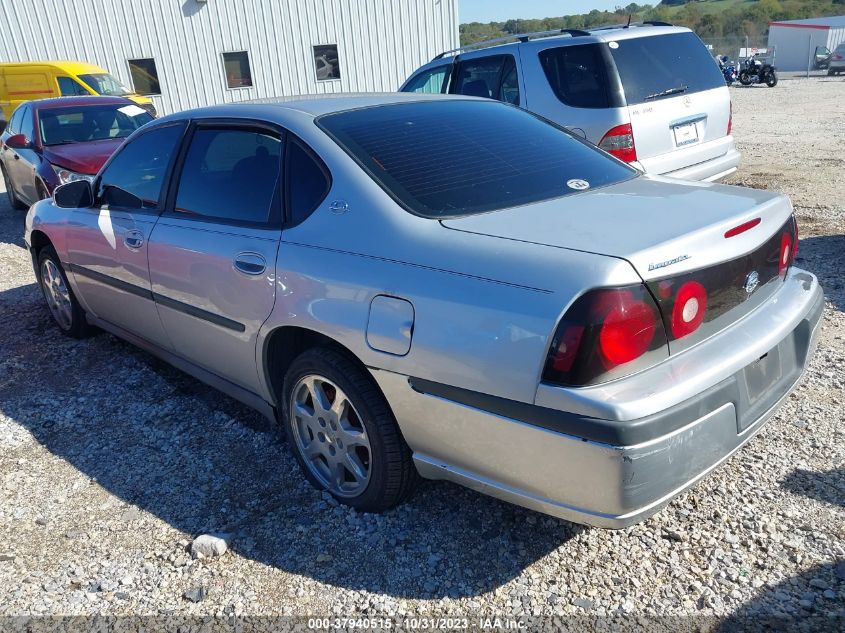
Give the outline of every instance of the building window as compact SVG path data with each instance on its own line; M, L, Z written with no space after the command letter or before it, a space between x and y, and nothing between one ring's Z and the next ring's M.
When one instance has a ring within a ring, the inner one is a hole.
M223 53L223 59L227 85L228 89L233 89L253 86L248 55L246 51Z
M130 59L128 61L133 87L136 93L140 95L160 95L161 92L155 60L151 58L143 59Z
M317 80L319 81L340 79L340 73L338 51L337 45L321 45L313 47Z

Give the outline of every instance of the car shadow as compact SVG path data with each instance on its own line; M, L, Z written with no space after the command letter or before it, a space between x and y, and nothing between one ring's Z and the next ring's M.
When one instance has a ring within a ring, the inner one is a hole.
M798 575L793 576L774 586L767 586L754 599L733 613L717 630L721 633L755 631L845 631L845 557L834 562L817 565ZM842 514L840 508L845 508L845 467L820 473L797 468L781 482L782 487L794 494L817 500L835 507L830 511Z
M842 273L845 269L845 235L824 235L804 238L800 240L796 265L813 273L817 276L826 296L836 310L845 311L845 278Z
M117 338L104 334L80 342L61 335L51 321L35 283L0 292L0 339L6 348L0 363L0 412L26 428L43 446L127 504L148 512L190 537L206 532L232 532L231 549L238 554L273 567L341 587L401 597L429 598L474 596L493 590L519 575L523 570L585 529L510 505L450 484L425 482L407 503L382 515L363 514L327 501L304 481L297 464L269 422L255 412ZM85 531L91 523L90 508L63 507L61 531Z

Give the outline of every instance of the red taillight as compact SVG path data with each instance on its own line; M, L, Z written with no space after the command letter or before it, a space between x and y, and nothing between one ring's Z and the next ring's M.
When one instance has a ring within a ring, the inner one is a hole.
M704 320L707 304L707 292L701 284L695 281L688 281L681 286L676 294L671 320L671 332L674 339L679 339L697 330Z
M550 349L543 374L543 381L572 386L594 384L612 370L614 376L631 373L651 363L657 362L668 355L665 330L655 301L644 285L640 284L621 288L591 290L573 303L559 324Z
M793 214L794 238L793 250L792 259L793 264L797 258L799 247L799 233L798 229L797 220Z
M728 121L727 131L727 135L731 135L732 131L732 102L730 102L729 123Z
M724 235L725 238L730 238L745 232L755 227L761 223L761 218L756 218L754 219L739 225L727 231Z
M783 233L781 241L778 264L778 273L780 277L784 277L791 261L793 249L792 236L788 233Z
M629 297L624 298L608 312L602 325L599 336L599 343L605 366L609 369L632 361L641 356L649 349L658 323L657 316L652 308L644 302L635 300Z
M580 344L585 328L580 325L568 325L561 334L556 348L552 353L552 366L555 371L560 372L568 372L571 370L579 349Z
M637 155L634 140L632 128L630 124L624 124L615 127L608 131L597 145L602 149L622 160L629 163L637 160Z

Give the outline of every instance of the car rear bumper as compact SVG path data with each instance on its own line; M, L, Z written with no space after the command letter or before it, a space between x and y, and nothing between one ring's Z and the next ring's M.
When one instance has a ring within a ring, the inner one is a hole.
M420 473L427 478L449 480L510 502L571 521L607 528L624 528L647 517L721 464L758 432L799 381L814 352L823 308L823 294L814 276L794 269L775 300L777 310L758 309L733 326L735 336L753 337L762 326L776 331L776 343L760 356L751 344L745 347L753 352L749 360L695 395L646 417L619 421L573 415L567 427L566 412L535 405L520 404L449 388L378 370L373 371L398 420ZM690 370L681 358L696 349L692 348L660 364L675 363L675 380L683 380ZM648 371L629 378L648 385ZM625 389L607 392L609 398L624 397Z
M715 181L723 178L737 170L741 157L740 152L736 150L732 136L727 136L717 140L704 143L651 158L642 160L638 167L649 173L686 180L701 181Z

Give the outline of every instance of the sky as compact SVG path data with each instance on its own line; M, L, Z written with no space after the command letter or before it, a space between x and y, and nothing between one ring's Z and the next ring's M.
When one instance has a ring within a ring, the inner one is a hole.
M503 21L513 18L529 19L534 18L555 17L565 15L587 13L593 9L608 10L629 4L631 0L458 0L460 23L475 22ZM640 0L638 4L648 4L647 0Z

